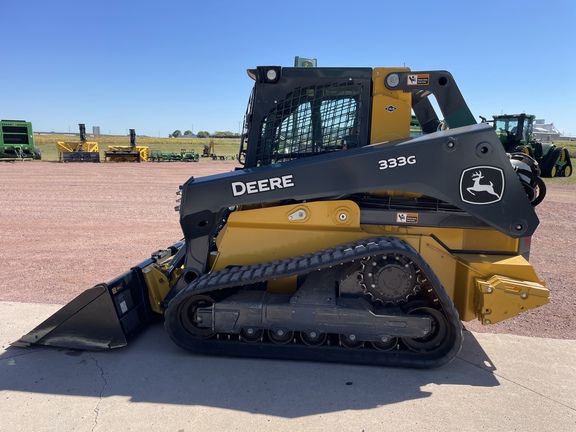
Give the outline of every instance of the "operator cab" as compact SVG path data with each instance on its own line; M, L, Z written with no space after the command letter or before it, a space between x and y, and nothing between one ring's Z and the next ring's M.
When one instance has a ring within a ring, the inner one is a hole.
M505 148L521 145L525 145L531 141L532 135L532 122L526 114L518 114L520 115L500 116L494 116L494 124L495 130Z

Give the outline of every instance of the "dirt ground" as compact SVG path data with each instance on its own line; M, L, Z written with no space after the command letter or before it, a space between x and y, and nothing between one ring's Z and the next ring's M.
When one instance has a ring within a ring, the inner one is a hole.
M0 193L3 199L0 208L0 222L1 244L0 301L64 304L86 289L100 282L106 282L147 258L154 251L167 247L182 237L175 208L178 186L192 176L198 177L233 170L237 163L222 161L203 162L197 163L72 163L68 164L37 162L0 163ZM576 190L573 186L549 185L546 200L536 209L541 223L532 241L531 262L539 276L551 290L550 303L504 322L485 327L476 322L465 323L467 328L474 331L569 339L576 339L576 298L572 284L576 277L574 258L576 239Z

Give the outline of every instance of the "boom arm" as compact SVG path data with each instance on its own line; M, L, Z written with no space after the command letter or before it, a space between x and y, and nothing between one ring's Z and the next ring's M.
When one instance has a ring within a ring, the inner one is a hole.
M451 74L446 71L426 71L422 72L409 71L389 73L385 80L385 86L391 90L400 90L412 92L412 107L418 118L425 134L436 131L430 128L430 124L437 126L439 121L427 96L433 93L436 98L445 120L451 128L477 124Z

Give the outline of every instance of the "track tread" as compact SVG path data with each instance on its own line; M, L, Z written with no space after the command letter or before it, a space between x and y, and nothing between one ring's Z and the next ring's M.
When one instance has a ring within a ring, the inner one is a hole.
M347 244L286 260L260 263L249 266L230 267L202 275L180 292L172 299L165 312L165 328L176 344L184 349L200 354L285 359L364 364L383 366L418 367L435 367L451 361L460 350L462 342L462 327L455 307L434 272L418 253L407 243L395 237L378 237ZM407 256L418 266L433 288L448 321L448 325L453 336L453 343L438 355L430 355L404 351L352 350L334 346L311 347L303 345L254 345L236 341L212 339L197 339L179 328L180 306L191 296L220 292L229 288L252 285L271 280L304 274L361 259L370 254L398 253Z

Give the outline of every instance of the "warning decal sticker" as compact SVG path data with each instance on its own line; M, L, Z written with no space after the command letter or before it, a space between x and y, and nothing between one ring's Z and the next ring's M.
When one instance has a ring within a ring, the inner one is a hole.
M418 223L418 213L397 213L397 223Z
M430 80L429 75L430 74L408 74L407 77L407 85L429 85Z

